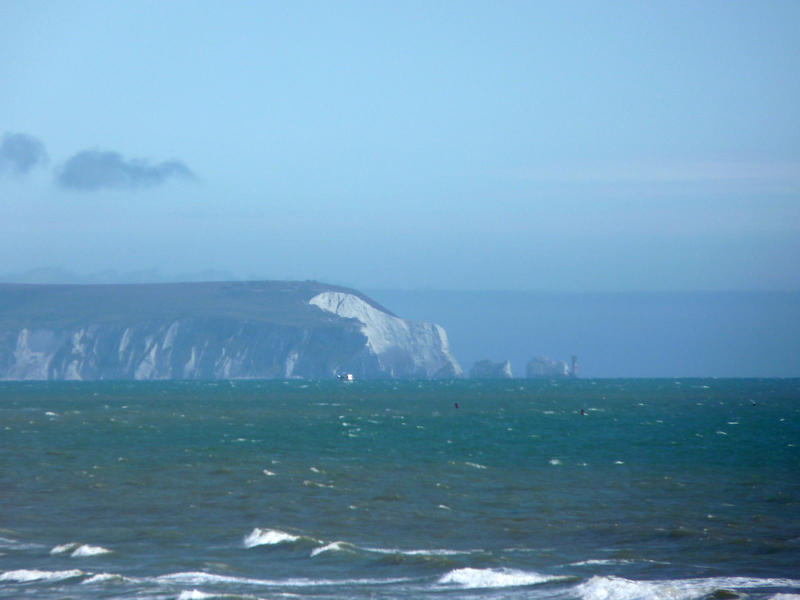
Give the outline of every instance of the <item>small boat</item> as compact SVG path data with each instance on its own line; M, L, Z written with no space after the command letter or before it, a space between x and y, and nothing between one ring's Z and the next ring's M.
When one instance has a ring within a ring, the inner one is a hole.
M353 374L348 372L348 373L337 374L336 376L338 380L342 381L349 382L355 381L355 378Z

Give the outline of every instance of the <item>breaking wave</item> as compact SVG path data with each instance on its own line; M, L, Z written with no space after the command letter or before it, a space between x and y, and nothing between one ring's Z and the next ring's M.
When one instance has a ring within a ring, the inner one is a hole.
M177 598L177 600L210 600L214 599L225 600L260 600L254 596L234 594L224 594L203 592L195 589L196 590L182 591Z
M740 590L744 589L796 587L800 585L800 580L782 579L766 579L739 577L702 578L659 581L636 581L614 576L595 576L574 588L582 600L690 600L727 590Z
M279 530L255 528L244 538L243 543L246 548L251 548L266 545L276 545L295 542L301 539L300 536L293 535Z
M409 581L405 578L379 579L375 578L355 579L321 579L303 578L273 579L258 579L220 575L198 571L196 572L181 572L168 574L156 577L150 580L159 583L165 583L194 586L204 585L229 584L270 587L304 587L327 586L378 585L384 585Z
M511 569L505 568L491 569L461 568L450 571L440 578L438 583L442 585L455 585L465 588L497 588L534 585L567 579L565 577L544 575L536 572Z
M72 552L70 556L75 557L85 557L111 553L112 551L106 548L99 546L95 546L84 544L78 547Z
M79 570L48 571L25 569L20 569L18 570L8 571L0 574L0 581L6 581L20 583L24 583L38 581L61 581L80 577L85 574Z
M314 557L324 553L335 552L351 552L356 551L357 547L347 542L341 541L336 541L326 545L316 548L311 551L310 556Z
M78 543L79 542L72 542L64 544L58 545L49 550L51 555L60 554L71 553L70 556L75 557L85 557L111 553L112 551L104 547Z

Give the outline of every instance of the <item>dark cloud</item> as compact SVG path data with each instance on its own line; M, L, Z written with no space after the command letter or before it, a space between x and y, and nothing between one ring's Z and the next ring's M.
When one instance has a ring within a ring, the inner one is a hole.
M132 189L160 185L172 178L194 179L193 173L183 162L174 160L153 164L145 160L138 159L126 160L118 153L110 151L87 150L77 153L66 161L58 174L56 179L59 185L66 188L91 191L106 188L125 188Z
M25 174L39 164L47 163L47 155L44 144L33 136L19 133L5 133L0 146L0 172L9 171L19 174Z

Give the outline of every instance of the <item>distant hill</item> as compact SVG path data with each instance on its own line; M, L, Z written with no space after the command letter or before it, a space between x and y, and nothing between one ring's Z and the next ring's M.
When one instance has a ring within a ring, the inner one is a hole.
M231 378L331 378L341 372L352 372L358 377L443 377L461 374L460 367L449 353L445 331L434 324L405 321L357 290L310 281L260 281L250 282L90 285L0 284L0 379L208 379Z

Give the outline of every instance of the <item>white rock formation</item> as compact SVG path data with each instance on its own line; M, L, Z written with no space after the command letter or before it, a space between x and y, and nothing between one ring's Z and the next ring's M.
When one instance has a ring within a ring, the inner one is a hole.
M331 291L321 293L310 299L309 303L325 311L341 317L355 319L361 323L361 331L367 339L366 344L369 351L377 357L381 369L391 377L411 374L422 377L449 376L460 376L462 371L456 360L450 355L447 337L443 328L438 325L430 323L407 321L381 311L357 296L349 293Z

